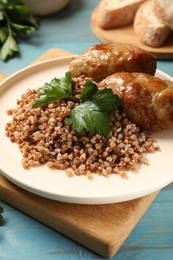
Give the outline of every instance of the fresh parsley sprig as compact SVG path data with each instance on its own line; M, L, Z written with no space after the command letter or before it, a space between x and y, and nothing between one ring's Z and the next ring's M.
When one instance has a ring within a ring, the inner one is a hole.
M86 85L81 95L80 99L79 104L74 107L71 111L70 115L65 119L65 123L73 126L71 127L81 134L85 130L92 134L97 133L104 136L109 136L110 133L111 113L115 111L121 105L122 101L117 95L112 93L112 89L106 88L100 91L97 86L94 82L90 80L86 80ZM64 77L59 79L55 78L48 83L45 83L44 88L39 90L40 98L35 101L34 107L37 108L47 104L54 101L69 98L75 100L72 94L72 79L71 72L66 72Z
M0 225L4 224L3 223L3 218L2 214L4 211L3 207L0 205Z
M37 108L52 102L63 99L68 98L74 99L74 97L72 95L72 77L70 72L66 72L64 77L59 79L57 78L52 79L49 83L45 83L45 85L43 89L38 90L39 95L40 93L40 98L38 99L34 105L34 108Z
M0 0L0 59L4 60L11 59L14 54L19 52L19 49L17 41L18 40L20 36L25 36L30 34L31 33L36 31L39 27L39 22L37 17L31 13L29 9L25 6L21 0Z
M109 136L110 132L111 114L113 112L120 106L122 102L118 95L112 93L112 89L106 88L102 90L99 90L95 83L87 79L85 88L81 95L80 101L79 105L74 107L71 112L69 117L66 118L65 121L67 124L71 124L73 129L80 133L85 130L92 134L97 133L104 136Z

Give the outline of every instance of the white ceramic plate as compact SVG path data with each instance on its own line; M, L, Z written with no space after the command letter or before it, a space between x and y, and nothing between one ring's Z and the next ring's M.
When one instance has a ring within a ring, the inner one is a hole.
M41 166L27 170L22 167L21 162L22 156L16 143L11 143L10 139L5 136L5 126L7 122L11 120L11 117L7 116L6 112L8 109L16 107L16 100L19 99L21 94L25 92L29 88L37 88L50 80L54 77L62 77L68 69L68 65L73 56L70 57L58 58L45 61L35 65L30 66L14 74L3 81L0 86L0 169L3 175L17 185L31 192L41 196L60 201L72 203L91 204L102 204L126 201L146 195L162 188L173 181L172 151L173 145L173 129L155 132L154 135L157 139L158 143L161 148L161 152L157 152L153 154L149 154L148 157L150 163L149 166L142 165L136 173L128 172L129 179L123 179L116 175L111 175L108 177L104 177L96 175L93 180L89 180L84 176L80 176L67 177L64 171L54 170L49 169L46 165ZM171 77L158 70L156 75L169 80L173 80Z

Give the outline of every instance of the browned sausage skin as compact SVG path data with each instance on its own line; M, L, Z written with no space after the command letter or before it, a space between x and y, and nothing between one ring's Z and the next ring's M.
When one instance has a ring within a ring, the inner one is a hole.
M154 75L156 70L156 60L154 56L150 54L139 48L129 44L109 43L99 44L95 45L88 49L76 58L70 63L69 68L72 73L73 77L78 77L83 74L88 77L90 77L97 82L98 82L110 75L116 72L142 72Z
M173 127L173 82L161 80L160 78L152 76L148 74L140 73L129 73L116 73L110 76L103 80L99 83L99 87L102 88L108 87L112 89L114 93L118 94L123 101L123 110L126 114L129 119L137 125L144 129L149 130L158 130Z

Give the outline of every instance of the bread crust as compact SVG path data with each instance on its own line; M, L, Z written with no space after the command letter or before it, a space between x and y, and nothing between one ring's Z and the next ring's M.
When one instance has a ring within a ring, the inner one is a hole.
M148 1L140 6L136 14L134 21L133 27L136 34L142 42L150 46L154 47L158 47L162 45L169 34L170 32L170 28L159 20L155 15L152 10L153 10L153 3L152 1Z
M107 2L108 4L109 0L102 0L98 6L97 9L97 13L96 18L98 26L102 28L103 29L110 29L115 28L129 24L133 22L136 12L139 7L145 0L130 1L132 2L130 3L125 4L122 6L118 7L118 5L115 9L115 7L109 8L107 6Z
M173 0L171 3L171 7L170 4L169 2L169 7L167 3L164 3L164 6L162 5L160 0L153 0L153 9L152 9L155 15L166 25L172 30L173 30Z

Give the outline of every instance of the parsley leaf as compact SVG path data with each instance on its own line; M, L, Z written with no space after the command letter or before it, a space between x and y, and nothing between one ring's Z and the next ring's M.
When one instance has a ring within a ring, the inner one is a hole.
M107 113L111 113L113 112L121 105L122 101L118 96L117 94L113 94L112 91L113 90L109 88L105 88L105 89L98 91L96 95L94 95L91 97L91 101L99 107L100 111L105 111Z
M0 0L0 59L5 60L11 58L14 54L19 52L19 50L17 42L18 41L20 36L27 36L31 33L36 31L39 27L39 22L37 17L31 13L29 9L25 6L21 0Z
M100 91L97 86L94 82L90 80L86 80L86 85L84 89L81 94L80 100L80 104L75 106L71 111L70 115L65 119L65 123L72 125L73 129L80 133L86 130L87 131L92 134L96 132L101 135L105 136L109 136L111 128L110 124L111 122L111 113L113 112L121 105L122 101L117 95L112 93L112 89L107 88ZM40 94L40 98L35 101L34 108L38 108L51 102L63 99L69 98L75 100L72 94L72 77L71 72L67 71L62 79L55 78L50 81L50 83L45 83L45 87L36 92Z
M39 90L38 93L41 95L39 99L37 99L34 105L34 108L37 108L54 101L63 99L68 98L74 99L73 95L72 94L72 79L71 72L66 72L65 75L65 77L59 79L57 78L52 79L49 83L45 83L45 87L44 88Z
M65 123L71 124L73 129L80 133L86 130L92 134L96 132L101 135L109 136L110 132L111 115L110 114L116 110L120 106L122 102L118 95L112 93L112 90L108 88L99 91L97 87L94 83L90 81L86 81L86 85L84 90L81 95L81 101L80 105L74 107L71 112L69 117L65 118Z
M96 132L101 135L108 136L110 131L110 125L111 119L110 115L100 110L98 106L93 103L93 102L88 100L73 108L70 114L70 116L65 119L66 124L71 124L73 129L80 133L86 130L92 134Z
M4 60L8 57L11 56L16 52L18 52L18 47L16 42L14 38L10 33L4 42L1 49L0 56L1 59Z
M81 103L85 102L85 101L90 99L98 90L98 88L95 83L90 80L86 80L86 85L81 95L80 99Z

